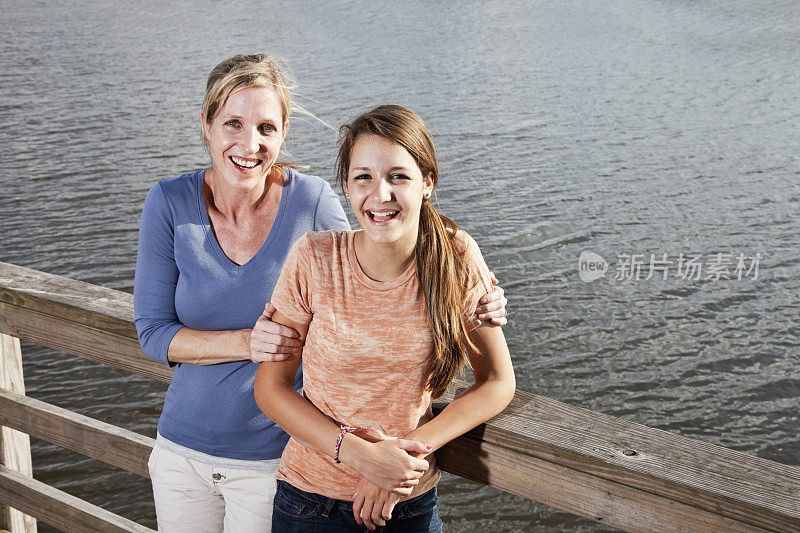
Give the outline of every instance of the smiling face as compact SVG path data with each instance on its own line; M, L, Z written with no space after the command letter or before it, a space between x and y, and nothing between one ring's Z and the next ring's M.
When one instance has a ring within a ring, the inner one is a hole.
M349 200L367 238L372 244L399 246L405 249L413 248L417 239L421 204L424 196L430 196L433 186L432 176L423 176L415 160L403 146L378 135L365 134L358 137L352 147L346 185Z
M251 87L232 93L210 124L203 122L203 132L211 154L213 175L223 183L236 189L251 190L260 185L271 171L276 160L285 135L286 130L278 97L272 88L260 87Z

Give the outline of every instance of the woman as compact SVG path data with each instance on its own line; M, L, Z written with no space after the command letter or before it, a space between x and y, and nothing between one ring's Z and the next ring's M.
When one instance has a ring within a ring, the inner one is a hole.
M286 81L276 63L266 54L237 55L217 65L209 76L201 114L202 137L211 156L211 168L160 181L149 191L142 214L134 291L136 325L143 351L149 356L175 368L158 427L158 438L149 462L160 532L268 531L276 482L273 474L288 436L259 410L253 399L253 382L257 361L279 359L298 349L297 332L269 321L272 310L268 302L285 257L294 242L307 231L350 228L337 196L322 178L303 174L277 159L288 127L292 98ZM501 291L496 291L482 311L492 317L503 316ZM299 372L295 386L302 385Z
M292 436L282 456L273 516L273 531L349 531L379 525L394 531L441 531L435 486L440 476L431 452L506 408L513 395L516 381L502 330L484 325L474 328L468 322L482 294L491 286L489 272L474 241L431 207L430 197L439 179L434 148L428 128L416 114L400 106L380 106L345 126L338 162L338 175L363 230L305 234L292 248L271 298L277 309L272 319L298 331L303 342L304 397L296 394L292 383L302 355L296 352L283 361L260 364L254 389L258 406ZM476 382L434 418L431 412L431 398L440 396L465 361L466 348ZM425 445L415 454L402 451L408 440Z

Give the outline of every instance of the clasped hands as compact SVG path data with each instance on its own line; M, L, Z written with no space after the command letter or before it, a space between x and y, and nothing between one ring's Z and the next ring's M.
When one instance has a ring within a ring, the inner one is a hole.
M378 526L384 526L391 517L394 507L401 499L410 495L430 465L424 457L432 452L430 447L418 441L390 437L380 432L371 432L372 436L360 436L358 432L355 436L346 435L342 443L342 460L360 473L362 477L353 496L353 514L357 523L366 525L372 531Z

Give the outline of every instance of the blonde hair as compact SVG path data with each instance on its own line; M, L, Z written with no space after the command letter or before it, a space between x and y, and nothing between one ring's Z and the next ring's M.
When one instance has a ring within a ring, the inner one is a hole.
M282 127L286 128L290 116L293 109L292 100L294 86L292 81L283 72L276 58L266 53L261 52L252 54L237 54L219 63L210 73L207 81L205 96L202 107L202 117L206 125L210 125L224 106L231 95L241 90L252 87L264 87L273 89L278 99L282 115ZM283 162L276 162L274 166L300 168L293 163ZM203 136L204 145L208 148L208 141L204 131ZM297 110L309 114L302 109Z
M418 238L415 249L415 258L420 289L426 301L426 308L434 339L434 348L427 361L427 387L435 398L441 396L452 379L468 363L463 344L468 343L466 326L462 312L464 297L464 291L461 278L464 250L457 250L455 235L458 228L454 222L436 211L429 200L423 199L420 215ZM337 178L341 186L345 187L349 170L351 151L358 137L366 134L377 135L403 146L414 159L424 177L430 175L436 188L439 176L434 144L428 127L416 113L404 107L396 105L383 105L365 113L340 128L340 145L336 165Z

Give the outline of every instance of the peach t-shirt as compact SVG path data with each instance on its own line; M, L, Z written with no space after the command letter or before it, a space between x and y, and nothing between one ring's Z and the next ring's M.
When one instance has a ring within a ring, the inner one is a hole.
M430 391L426 390L425 362L433 347L432 333L427 321L424 296L420 293L415 262L396 279L385 282L374 281L364 274L355 256L352 231L308 232L295 243L286 260L272 296L272 304L292 321L310 324L302 356L305 396L321 411L336 422L368 430L378 430L389 436L402 437L432 418ZM290 438L276 476L302 490L342 500L351 500L361 476L353 469ZM464 315L472 316L480 298L491 290L490 276L477 245L466 233L459 231L456 237L466 246L463 279L466 289ZM431 465L410 497L423 493L438 483L440 473L431 454Z

